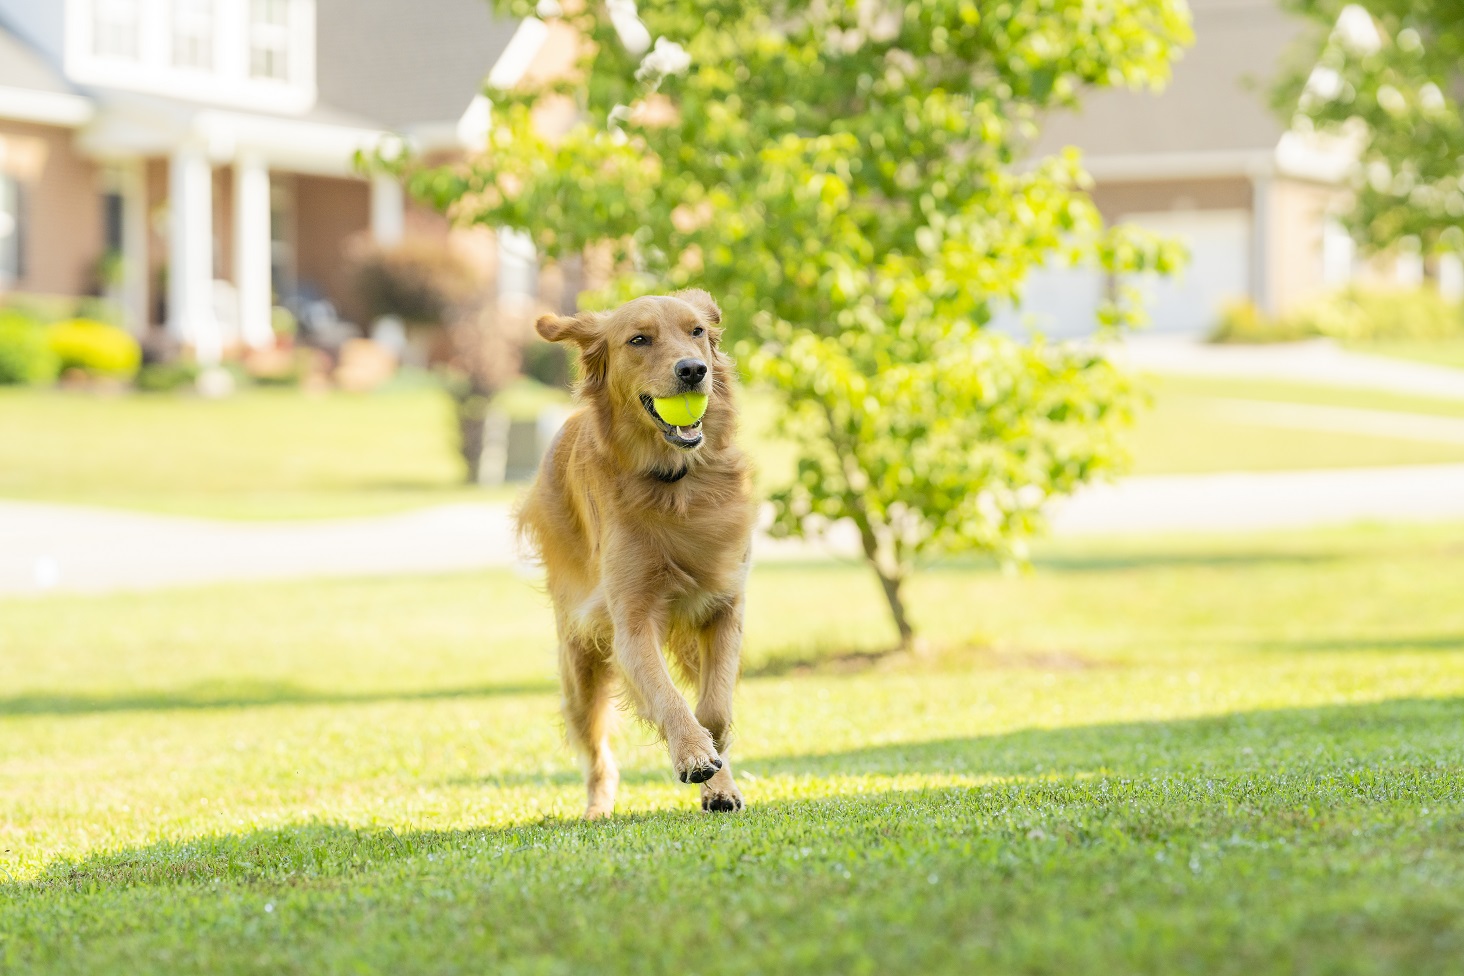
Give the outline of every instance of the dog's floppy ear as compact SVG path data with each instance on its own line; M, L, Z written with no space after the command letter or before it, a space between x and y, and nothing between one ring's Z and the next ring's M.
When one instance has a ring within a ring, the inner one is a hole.
M672 296L687 303L699 311L711 325L719 325L722 319L721 311L715 301L709 293L701 289L688 289L677 292Z
M593 312L580 312L573 316L545 315L536 320L536 330L540 336L551 342L572 342L580 348L580 393L584 396L592 396L604 386L608 365L607 347L599 322L600 316Z
M541 316L536 323L536 330L541 337L550 342L570 341L585 349L599 337L598 314L591 312L581 312L573 316L547 315Z

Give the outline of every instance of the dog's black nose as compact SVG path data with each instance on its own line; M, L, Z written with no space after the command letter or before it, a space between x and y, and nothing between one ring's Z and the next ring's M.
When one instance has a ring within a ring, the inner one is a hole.
M682 382L690 386L700 383L707 373L707 365L700 359L688 358L678 361L675 367L675 373Z

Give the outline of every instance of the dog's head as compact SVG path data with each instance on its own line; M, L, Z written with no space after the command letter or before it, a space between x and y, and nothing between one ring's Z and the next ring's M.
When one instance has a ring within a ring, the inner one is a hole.
M707 430L728 416L725 400L728 395L730 361L719 351L721 312L711 296L700 290L688 290L671 295L638 298L610 312L541 317L535 326L540 335L551 342L571 341L581 349L581 398L595 407L612 433L633 440L638 437L668 446L683 455L695 454L711 433L725 435L731 432ZM675 397L686 392L709 396L708 410L696 424L678 426L663 419L655 410L654 399Z

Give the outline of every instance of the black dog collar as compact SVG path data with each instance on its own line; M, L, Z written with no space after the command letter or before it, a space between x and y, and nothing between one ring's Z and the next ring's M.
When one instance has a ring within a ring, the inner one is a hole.
M659 470L653 470L650 474L654 479L665 484L673 484L684 478L689 472L689 466L684 465L679 471L672 473Z

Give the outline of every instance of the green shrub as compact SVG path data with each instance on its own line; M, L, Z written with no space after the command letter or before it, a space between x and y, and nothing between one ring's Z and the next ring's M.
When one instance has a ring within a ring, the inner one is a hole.
M180 360L166 363L150 363L142 366L135 378L135 385L139 390L147 392L169 392L184 388L191 388L196 381L200 370L196 364Z
M540 383L551 387L568 388L572 382L572 374L569 358L563 346L555 343L530 343L522 351L522 373Z
M30 292L12 292L3 297L4 310L18 314L40 325L47 325L77 315L77 301L74 297Z
M1341 340L1363 342L1389 340L1433 340L1464 336L1464 307L1445 299L1432 289L1420 288L1404 290L1372 290L1350 289L1306 305L1285 317L1290 327Z
M59 360L48 344L45 330L31 317L14 310L0 310L0 385L47 383L55 379L59 371Z
M1308 323L1293 320L1289 318L1272 319L1247 298L1226 304L1208 340L1215 343L1253 344L1294 341L1315 337L1318 333L1312 331Z
M137 372L141 361L141 350L137 341L123 329L90 319L72 319L55 324L46 330L47 340L51 349L60 360L62 370L78 369L92 375L130 378Z
M409 324L446 325L476 311L484 300L484 283L474 266L443 242L425 238L409 238L394 246L385 249L364 241L353 244L348 257L348 269L355 289L355 300L366 317L373 320L383 316L397 316Z
M274 336L278 338L293 338L298 334L299 326L298 319L288 308L277 305L271 308L271 325Z
M1437 340L1464 336L1464 305L1444 299L1435 289L1419 288L1378 290L1348 289L1310 302L1282 316L1272 319L1246 299L1224 307L1209 341L1220 343L1258 343L1292 341L1320 336L1351 342L1395 340Z

